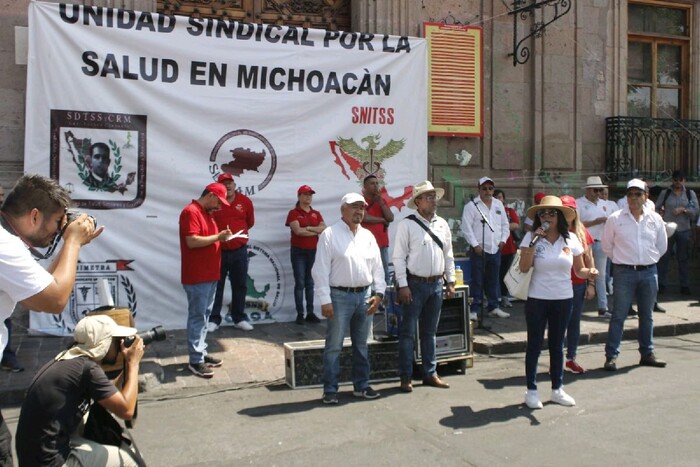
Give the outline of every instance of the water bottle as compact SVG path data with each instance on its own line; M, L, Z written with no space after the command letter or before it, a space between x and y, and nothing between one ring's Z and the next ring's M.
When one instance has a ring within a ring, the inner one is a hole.
M462 267L458 265L455 269L455 282L456 286L463 286L464 284L464 277L463 272L461 268Z

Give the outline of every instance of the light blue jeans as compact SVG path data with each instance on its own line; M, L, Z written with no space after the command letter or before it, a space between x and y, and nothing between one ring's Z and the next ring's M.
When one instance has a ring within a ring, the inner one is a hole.
M606 271L607 257L602 249L601 242L595 241L592 246L592 251L596 269L598 269L599 273L595 281L595 286L598 303L598 310L605 309L603 310L608 310L608 301L606 291L606 277L605 273ZM627 314L627 308L625 312Z
M628 312L633 300L637 300L639 327L638 333L639 351L643 357L653 351L653 307L656 301L658 289L657 282L658 278L656 264L644 270L634 270L613 265L614 295L614 306L612 312L612 317L609 324L608 336L605 351L607 358L617 357L619 354L624 325Z
M408 278L408 285L411 291L412 301L407 305L401 305L402 317L399 330L399 373L401 380L412 378L414 343L417 322L419 322L421 355L423 374L423 379L427 379L436 373L436 334L443 298L442 288L443 284L442 279L432 283L422 283Z
M361 391L369 387L370 366L368 356L368 338L373 321L373 317L367 315L368 306L367 301L370 296L369 286L365 292L346 292L331 288L331 298L334 314L332 318L327 320L327 328L325 346L323 357L323 377L324 393L338 393L338 378L340 371L340 357L346 332L349 326L352 345L352 379L354 391Z
M182 284L188 298L188 308L187 331L189 362L191 364L203 363L206 353L207 343L206 345L207 325L214 301L214 295L216 290L217 282L213 281L194 284Z

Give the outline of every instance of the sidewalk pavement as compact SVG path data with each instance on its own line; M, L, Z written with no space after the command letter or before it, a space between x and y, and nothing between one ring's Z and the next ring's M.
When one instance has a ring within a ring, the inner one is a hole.
M283 385L285 377L284 343L324 339L325 323L297 325L293 322L256 325L253 331L244 332L227 325L208 335L209 353L224 360L222 367L215 369L215 376L210 379L203 379L192 375L188 369L187 344L184 330L168 331L166 340L148 345L141 367L140 390L143 396L150 398L164 397L179 391L187 391L203 393L262 385ZM38 370L71 342L71 338L28 336L24 325L14 317L13 345L26 371L15 373L0 371L0 403L4 406L21 403L25 390ZM512 314L508 319L485 317L483 324L491 330L476 329L474 333L474 352L478 355L487 355L524 352L526 344L526 328L524 316L524 302L514 302L514 307L506 310ZM654 313L655 336L673 336L700 332L700 302L687 296L668 293L662 297L661 305L666 308L667 313ZM598 318L594 301L588 301L582 319L580 345L600 345L600 365L604 362L604 345L609 320ZM624 340L635 340L638 326L637 318L629 318L625 324ZM479 371L477 358L472 369L468 370L467 375ZM375 325L384 317L376 316Z

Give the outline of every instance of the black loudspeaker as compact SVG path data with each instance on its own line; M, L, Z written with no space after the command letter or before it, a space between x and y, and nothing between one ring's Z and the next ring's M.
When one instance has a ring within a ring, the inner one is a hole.
M325 340L314 340L310 341L284 343L285 361L285 381L291 388L318 387L322 385L323 352L325 344ZM375 342L371 340L368 344L368 353L370 364L370 382L376 382L398 380L397 360L398 356L398 341ZM338 379L340 384L350 383L352 379L351 373L352 367L352 353L350 339L346 337L340 359L340 373Z

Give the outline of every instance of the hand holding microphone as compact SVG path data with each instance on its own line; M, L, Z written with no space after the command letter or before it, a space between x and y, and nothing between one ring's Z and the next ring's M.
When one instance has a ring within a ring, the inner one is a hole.
M550 223L545 221L541 225L533 234L533 236L530 242L529 247L532 248L540 239L546 235L546 233L550 226Z

